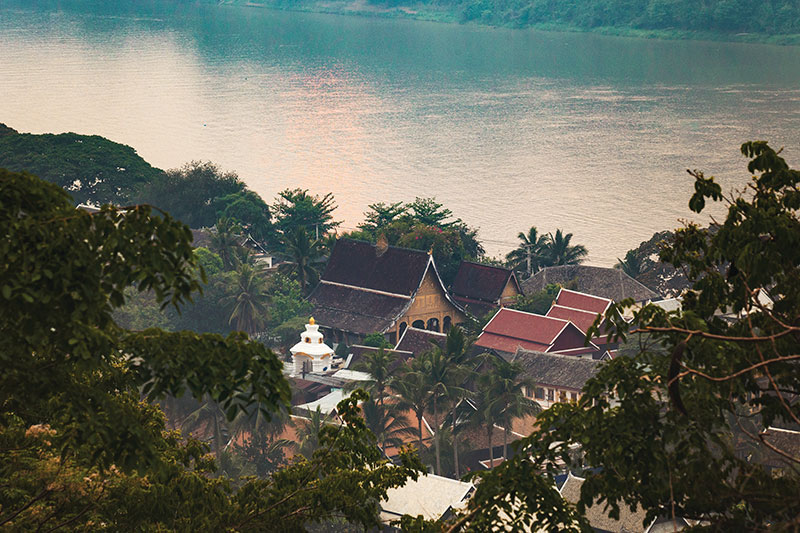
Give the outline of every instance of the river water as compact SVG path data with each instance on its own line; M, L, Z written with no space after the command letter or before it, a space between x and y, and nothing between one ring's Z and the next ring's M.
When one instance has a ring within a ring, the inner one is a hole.
M250 7L180 5L166 9L139 1L0 1L0 121L21 131L95 133L134 147L152 165L171 169L191 160L210 160L236 173L269 202L280 189L302 187L317 193L334 192L345 229L356 226L368 204L434 196L469 224L479 228L489 254L498 255L513 248L517 233L535 224L542 232L563 228L589 248L591 264L608 265L656 231L673 228L690 215L687 205L693 182L684 169L701 169L722 179L726 191L747 183L746 162L737 149L745 140L764 139L785 148L789 163L800 163L800 48L749 44L646 40L575 33L558 33L276 11Z

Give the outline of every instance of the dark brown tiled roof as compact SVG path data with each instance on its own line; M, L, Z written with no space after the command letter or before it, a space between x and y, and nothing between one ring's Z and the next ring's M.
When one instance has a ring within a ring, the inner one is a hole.
M472 299L455 295L453 295L453 300L462 308L475 317L479 319L483 318L491 312L499 307L497 304Z
M323 281L317 286L308 299L313 306L313 315L318 324L324 327L365 335L374 332L384 332L390 329L397 317L401 315L411 300L407 298L360 290L353 288L327 284Z
M389 247L381 254L374 244L348 239L338 239L332 252L322 279L329 282L365 288L390 293L411 296L419 288L431 258L426 252L395 247Z
M576 290L585 293L602 297L618 302L626 298L632 298L637 302L662 299L659 295L632 278L619 269L579 265L547 267L532 276L521 284L526 296L542 291L549 283L564 286L574 280L577 284Z
M451 293L456 296L493 303L498 301L509 279L514 274L510 269L463 261L460 266L451 288Z
M522 375L538 384L549 385L555 387L579 390L583 387L587 380L594 376L599 369L600 361L587 357L580 357L572 355L563 355L518 349L513 361L522 367Z
M396 347L397 350L409 352L416 356L433 348L432 341L443 347L446 341L446 334L420 329L412 327L408 327L401 337Z

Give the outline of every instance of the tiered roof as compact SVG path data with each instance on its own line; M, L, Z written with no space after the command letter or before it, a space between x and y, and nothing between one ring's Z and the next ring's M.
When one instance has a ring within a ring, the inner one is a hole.
M460 266L455 279L450 289L454 299L463 307L472 314L479 317L485 316L488 312L498 307L503 291L510 281L514 284L521 295L522 291L512 270L494 266L464 261Z
M408 327L403 334L397 344L395 349L405 352L409 352L416 356L433 348L433 342L442 347L446 344L447 334L412 327Z
M544 352L560 349L580 348L584 346L583 340L585 336L575 325L566 320L505 308L501 308L485 327L475 344L480 347L498 351L514 353L520 347L525 349ZM559 339L563 341L561 346L557 346Z
M531 380L540 385L548 385L557 388L579 390L583 387L587 380L595 376L599 369L600 361L591 358L518 349L512 361L522 366L522 376Z

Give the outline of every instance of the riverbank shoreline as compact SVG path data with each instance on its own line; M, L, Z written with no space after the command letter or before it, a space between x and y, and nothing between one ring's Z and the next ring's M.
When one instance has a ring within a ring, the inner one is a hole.
M742 33L702 32L691 30L667 29L650 29L616 26L583 27L565 24L549 23L540 23L525 25L505 24L495 24L477 21L461 21L455 13L426 6L412 4L387 8L367 4L365 0L329 1L320 1L302 5L289 6L263 2L241 2L234 0L220 0L219 5L223 6L257 8L280 11L314 13L372 18L404 19L447 24L470 25L478 27L500 28L524 30L529 29L548 32L573 33L586 33L631 38L669 40L685 40L775 45L780 46L800 46L800 34L786 34L774 35L754 33Z

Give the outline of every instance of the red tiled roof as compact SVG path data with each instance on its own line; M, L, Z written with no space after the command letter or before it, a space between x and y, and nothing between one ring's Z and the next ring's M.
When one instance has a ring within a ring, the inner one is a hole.
M570 321L579 328L582 332L586 333L598 316L599 312L595 312L571 308L560 305L554 304L547 313L546 316Z
M612 301L608 299L562 288L559 292L555 304L561 306L596 313L604 313Z
M561 319L519 311L507 308L501 308L488 324L484 328L482 336L487 333L521 340L547 346L551 345L569 322Z

